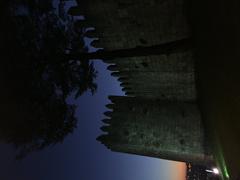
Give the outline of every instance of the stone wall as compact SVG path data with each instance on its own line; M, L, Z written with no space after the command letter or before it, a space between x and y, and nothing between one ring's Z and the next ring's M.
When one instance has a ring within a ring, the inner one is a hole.
M154 98L169 100L174 101L174 100L189 101L195 101L196 99L195 75L194 68L194 60L193 55L191 51L186 52L175 54L163 55L159 56L137 57L127 58L123 59L105 60L105 62L112 64L107 68L112 71L112 75L117 76L122 83L120 83L127 95L134 96Z
M126 93L127 97L110 97L113 103L106 106L114 111L104 113L108 118L103 121L110 126L103 126L102 130L107 133L97 138L111 150L116 151L180 161L186 161L195 163L208 164L213 162L210 145L207 143L203 125L199 109L197 105L197 98L195 76L195 66L194 49L176 53L158 55L154 55L143 57L133 57L117 59L106 59L103 61L109 64L108 70L112 71L112 75L117 77ZM133 48L139 46L151 46L190 37L191 33L187 22L186 13L186 0L130 0L126 1L122 0L87 0L82 8L82 12L86 15L87 25L95 27L95 32L91 35L99 38L99 41L91 45L109 50L124 49ZM77 13L81 11L79 6L72 9L71 13Z
M134 0L125 1L121 0L106 0L102 1L94 0L79 1L79 8L75 8L77 12L85 14L88 25L95 27L95 33L90 35L100 38L93 45L109 50L124 49L140 46L150 46L180 39L186 38L191 36L189 25L188 26L186 15L187 10L186 5L186 0ZM196 99L195 77L193 52L190 50L187 52L182 52L175 54L170 54L141 57L134 57L110 60L103 60L107 63L112 64L108 69L113 71L112 75L117 76L122 83L121 85L126 93L125 95L165 99L170 100L195 101Z
M121 97L113 96L109 98L113 103L106 106L112 110L105 113L108 118L103 120L106 125L102 127L102 131L108 133L97 138L109 148L114 151L124 152L172 160L197 163L198 164L211 164L213 159L205 142L205 136L200 114L198 107L195 103L185 102L172 102L156 99L152 99L136 97Z
M99 39L99 43L94 44L97 46L102 47L107 50L130 48L138 46L149 46L185 38L190 36L190 32L186 16L185 0L130 0L126 1L122 0L106 0L102 1L96 0L87 0L84 5L84 9L87 21L95 27L96 27L96 34Z

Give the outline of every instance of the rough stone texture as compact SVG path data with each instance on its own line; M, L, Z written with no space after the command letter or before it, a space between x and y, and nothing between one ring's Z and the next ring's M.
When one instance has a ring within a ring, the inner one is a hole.
M127 95L145 97L163 99L174 101L174 100L189 101L195 101L196 99L195 77L194 66L194 59L191 51L182 53L158 56L137 57L122 59L109 60L104 62L113 63L107 68L110 70L115 72L111 73L115 76L119 77L119 79L122 83L121 85L126 93Z
M96 28L96 35L99 39L99 43L96 46L105 48L107 50L130 48L138 46L149 46L184 38L190 36L189 28L185 14L186 16L185 0L136 0L130 0L126 1L122 0L106 0L102 1L96 0L88 0L84 5L84 9L87 21L90 24Z
M81 6L74 11L85 14L87 22L96 28L95 36L99 38L99 42L97 46L109 50L132 48L138 46L150 46L176 40L185 38L191 36L186 16L186 0L130 0L126 1L122 0L106 0L102 1L96 0L88 0ZM116 65L108 68L113 71L113 75L119 77L122 82L122 86L127 95L171 100L196 101L195 77L193 52L189 51L175 54L171 54L159 56L138 57L124 58L126 59L104 60L108 63ZM79 2L80 5L84 2Z
M176 53L143 57L135 57L110 60L103 60L111 65L107 68L112 71L112 75L117 76L121 82L123 89L129 97L111 97L113 104L106 105L114 111L105 113L109 118L103 121L111 125L102 127L102 130L108 133L97 138L113 151L123 152L162 158L172 160L185 161L197 163L212 163L211 147L206 142L204 130L197 104L196 105L197 96L195 84L195 61L193 55L193 51L189 51ZM139 46L151 46L190 37L191 35L186 16L185 0L130 0L126 1L122 0L87 0L84 5L84 9L88 26L94 26L96 29L94 36L99 38L99 42L91 45L109 50L124 49L133 48ZM75 8L73 13L77 14L79 9Z
M104 122L110 125L104 126L101 129L109 134L103 135L99 137L99 140L112 150L117 151L162 158L170 160L184 161L196 163L207 164L212 163L212 157L210 154L208 145L205 144L205 138L199 110L195 103L177 102L172 102L155 99L156 100L137 97L122 97L112 96L110 98L113 104L106 105L109 108L114 110L104 113L109 119L105 119Z

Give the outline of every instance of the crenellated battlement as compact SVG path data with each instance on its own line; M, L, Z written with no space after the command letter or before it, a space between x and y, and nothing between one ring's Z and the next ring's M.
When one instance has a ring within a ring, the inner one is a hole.
M142 0L127 0L129 1L109 0L100 1L96 0L87 0L84 5L84 13L88 21L96 27L97 32L97 36L100 39L98 43L97 47L103 47L107 50L122 49L130 48L140 46L149 46L185 38L191 35L186 17L186 0ZM82 1L78 3L81 5Z
M123 90L128 95L142 97L155 98L168 100L195 101L197 97L196 98L195 75L194 64L195 64L192 51L175 54L165 55L142 57L137 57L122 59L118 59L108 60L104 62L109 63L108 70L112 71L111 75L117 77L121 83Z
M106 133L97 138L100 141L113 151L123 152L161 158L171 160L192 162L194 163L209 164L213 163L212 155L206 142L203 125L201 120L201 116L197 104L190 102L174 102L148 98L132 97L110 96L109 99L113 102L107 105L111 110L104 113L107 118L102 121L106 123L101 129Z
M207 140L197 102L194 49L190 49L161 55L152 55L141 57L133 57L114 59L106 59L103 61L109 64L108 68L111 72L112 76L116 76L121 83L121 85L127 96L122 97L116 96L110 96L111 103L105 106L110 110L103 114L107 117L102 120L106 125L101 128L104 134L97 138L100 141L113 151L123 152L160 158L171 160L184 161L196 163L207 164L213 163L213 159L210 146ZM108 51L134 48L137 47L150 47L191 37L191 33L186 16L187 12L186 5L186 0L143 0L140 2L137 0L129 0L125 2L117 0L106 0L102 1L94 0L88 0L84 5L84 13L89 24L93 24L96 29L95 33L99 40L92 42L93 46L103 48ZM76 14L80 7L74 7L71 12Z

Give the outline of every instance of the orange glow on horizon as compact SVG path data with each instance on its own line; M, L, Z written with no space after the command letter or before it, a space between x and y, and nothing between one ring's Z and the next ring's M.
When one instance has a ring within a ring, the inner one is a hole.
M181 162L175 162L171 165L171 169L172 169L170 173L172 173L172 175L171 180L186 180L186 164Z

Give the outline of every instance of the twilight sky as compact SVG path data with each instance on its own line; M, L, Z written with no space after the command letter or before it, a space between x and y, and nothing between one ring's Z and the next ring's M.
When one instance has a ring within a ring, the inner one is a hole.
M21 161L14 161L14 149L7 145L0 145L0 179L7 180L114 180L183 180L184 178L185 167L183 163L179 163L162 160L154 158L150 158L141 156L112 152L103 145L96 141L96 137L101 134L100 128L102 125L101 119L104 119L103 112L107 110L105 106L109 101L107 98L108 95L123 95L118 82L114 78L110 76L110 72L106 70L107 65L100 61L96 61L95 66L98 71L98 78L97 76L98 88L97 93L93 96L88 92L76 100L75 103L78 104L77 115L78 119L78 127L74 132L74 133L68 136L63 143L46 149L42 151L33 153Z
M98 59L95 63L95 67L98 72L97 80L98 88L96 93L93 97L88 91L87 93L75 100L69 97L69 101L78 105L76 115L78 118L78 128L75 129L74 133L66 137L63 143L47 148L42 151L33 153L28 156L23 160L17 161L14 159L15 153L12 146L4 144L0 144L0 179L5 180L114 180L185 180L185 164L152 158L134 155L112 152L103 145L99 143L96 139L101 133L100 127L103 125L101 121L104 117L103 113L108 109L104 106L110 101L106 98L110 95L124 95L120 88L119 83L115 78L110 76L110 72L106 70L107 65ZM65 8L71 7L76 1L73 0L69 0ZM60 0L54 0L55 6ZM18 12L20 13L25 13L24 9ZM90 40L86 40L87 44L89 44Z

